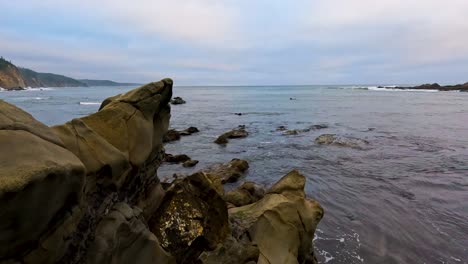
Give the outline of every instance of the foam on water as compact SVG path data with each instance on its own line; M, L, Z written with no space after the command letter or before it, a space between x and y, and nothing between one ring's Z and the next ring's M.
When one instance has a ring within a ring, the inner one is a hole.
M102 103L96 102L79 102L80 105L99 105Z

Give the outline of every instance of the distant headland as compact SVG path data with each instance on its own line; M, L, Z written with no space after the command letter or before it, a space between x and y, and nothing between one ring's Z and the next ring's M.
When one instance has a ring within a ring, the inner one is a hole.
M40 73L26 68L18 67L11 62L0 56L0 87L7 90L23 90L28 87L34 88L43 87L77 87L100 86L121 86L140 85L135 83L120 83L108 80L76 79L61 75L50 73Z

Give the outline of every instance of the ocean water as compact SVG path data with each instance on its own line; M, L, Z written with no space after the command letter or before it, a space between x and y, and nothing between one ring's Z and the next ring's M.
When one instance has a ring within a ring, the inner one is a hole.
M178 141L166 145L166 152L174 154L186 154L201 162L194 168L184 168L180 165L163 165L158 171L160 178L170 179L174 173L190 173L209 165L237 158L249 160L250 168L244 180L255 181L267 187L293 169L299 169L307 178L306 192L308 196L319 201L325 210L325 215L317 230L315 244L320 263L468 263L468 93L444 92L378 90L374 87L364 88L356 86L267 86L263 87L174 87L174 96L182 96L188 104L172 106L171 127L179 129L195 126L200 129L200 133L185 137ZM56 124L97 111L101 101L107 97L127 91L133 87L91 87L87 88L54 88L0 93L0 98L21 107L46 124ZM370 143L363 150L331 146L321 146L314 143L315 138L325 132L362 139ZM226 147L213 144L215 137L239 125L245 125L250 134L246 139L232 139ZM293 129L304 129L317 124L327 124L328 128L287 136L275 129L280 125ZM233 113L244 113L240 116Z

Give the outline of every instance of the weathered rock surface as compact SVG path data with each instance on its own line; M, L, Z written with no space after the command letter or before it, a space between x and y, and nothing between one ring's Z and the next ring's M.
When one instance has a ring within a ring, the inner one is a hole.
M242 206L256 202L264 197L265 191L262 187L258 185L253 182L244 182L241 186L235 189L228 192L224 195L224 200L230 204L237 206Z
M263 198L256 202L248 205L229 209L229 216L232 233L230 237L221 244L214 250L201 254L198 260L202 263L247 263L251 262L265 264L295 264L316 263L313 245L314 232L323 215L323 210L317 202L306 198L304 193L305 177L296 171L292 171L269 189Z
M229 142L228 139L240 138L244 138L248 136L248 132L245 130L245 126L239 126L239 127L223 134L218 137L214 142L214 143L219 144L226 144Z
M240 177L242 177L249 167L249 165L247 161L239 159L232 159L230 162L222 164L216 164L202 171L207 174L210 179L217 185L236 182Z
M151 83L129 92L106 99L97 113L51 128L42 124L23 111L0 100L0 164L0 211L2 215L0 222L0 262L14 259L23 263L83 263L92 245L98 243L95 239L107 213L118 203L124 201L130 205L141 207L141 213L128 218L107 234L118 235L122 244L99 245L99 260L110 263L126 263L127 259L136 257L141 247L140 263L153 263L154 258L144 252L156 254L157 240L150 238L149 233L136 228L144 224L144 218L154 214L162 200L164 192L157 176L156 171L163 158L162 138L169 126L170 108L168 104L172 94L172 80L166 79L159 82ZM131 242L122 237L129 234L139 239ZM135 228L126 234L125 226Z
M204 250L213 250L218 244L223 242L228 235L229 231L227 208L225 203L222 198L215 189L208 177L204 173L200 172L179 180L177 180L170 186L162 203L158 210L150 220L150 230L154 232L161 243L162 247L176 257L178 263L192 263Z
M315 141L317 144L324 145L332 145L342 147L347 147L351 148L362 149L367 145L369 144L369 142L365 140L356 138L348 137L337 136L336 134L323 134L316 138Z
M176 264L175 259L162 249L157 238L148 228L145 220L140 209L136 207L132 208L127 203L117 203L110 213L101 220L96 229L95 238L89 248L86 258L86 263L92 264L109 263L171 263Z
M284 177L267 192L264 198L257 202L246 206L233 208L229 210L230 217L233 227L233 234L237 234L247 232L252 239L252 242L258 246L260 253L257 263L314 263L314 255L312 242L317 225L323 215L323 210L317 202L305 198L304 190L305 182L305 177L296 171L292 171Z
M180 97L175 97L170 101L171 103L171 104L175 105L180 104L184 104L187 102Z

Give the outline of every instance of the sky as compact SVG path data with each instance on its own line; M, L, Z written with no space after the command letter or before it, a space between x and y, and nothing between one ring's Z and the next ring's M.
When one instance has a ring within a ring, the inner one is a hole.
M166 77L173 78L176 85L217 85L344 84L417 84L437 82L445 84L463 83L468 81L468 0L462 0L256 0L173 0L169 1L149 0L24 0L18 1L0 0L0 55L10 60L15 64L41 72L52 72L76 78L105 79L127 82L150 82Z

